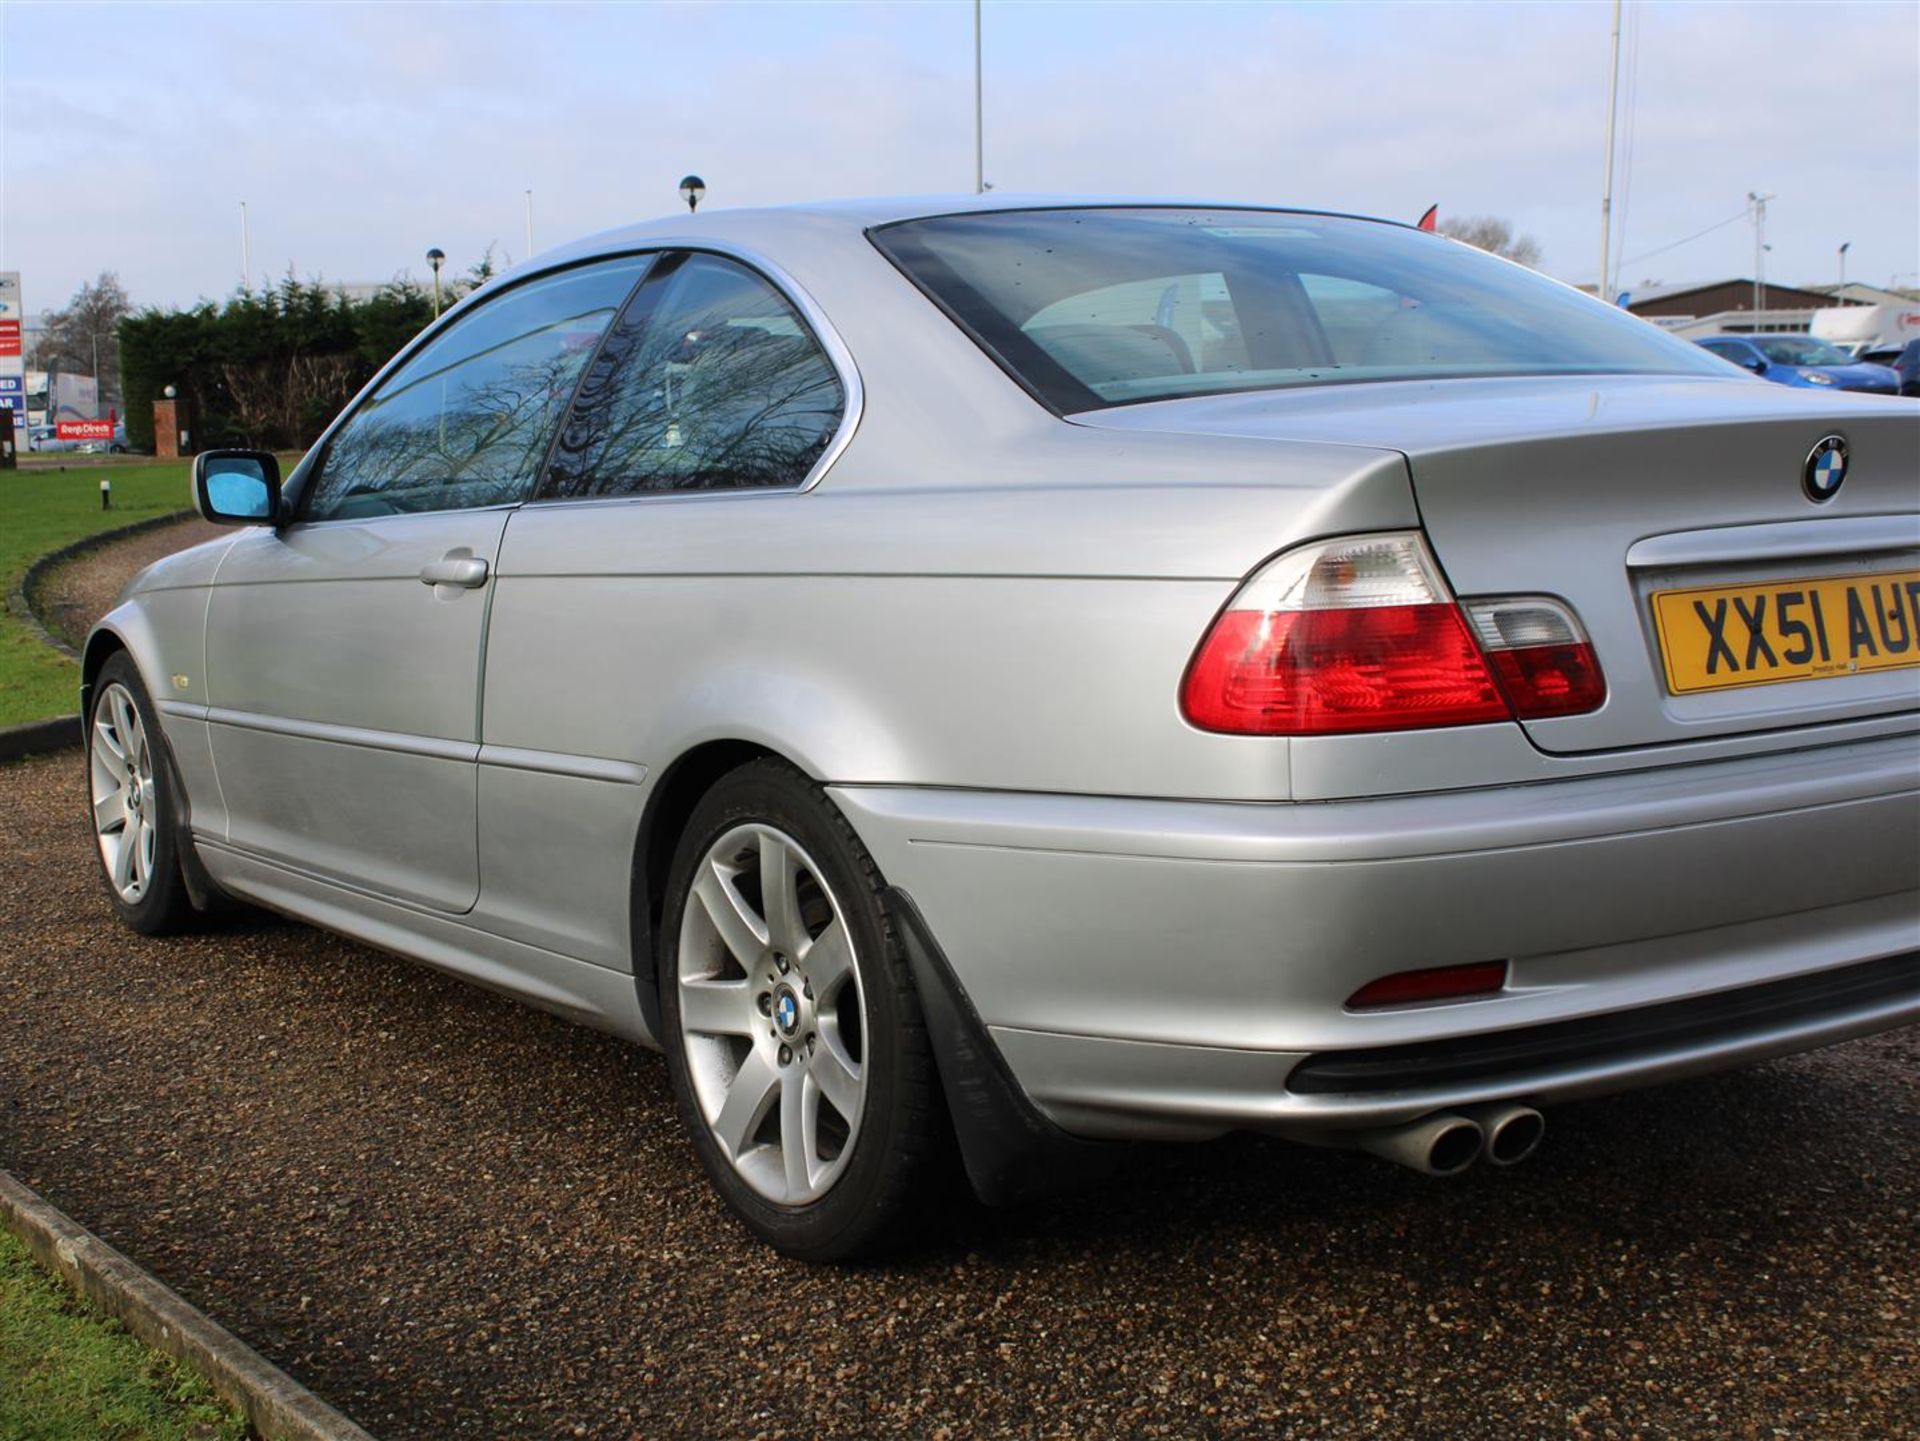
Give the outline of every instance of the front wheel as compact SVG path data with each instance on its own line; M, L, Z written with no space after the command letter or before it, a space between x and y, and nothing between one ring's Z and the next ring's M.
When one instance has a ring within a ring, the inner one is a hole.
M154 936L178 929L193 916L193 907L180 869L177 822L181 803L162 751L158 720L136 668L124 651L107 659L94 684L87 729L87 762L93 827L110 900L123 922L136 931Z
M842 1260L874 1247L892 1228L920 1162L932 1148L936 1119L934 1073L919 1006L873 862L839 812L807 778L777 762L759 760L721 779L696 808L675 854L665 900L658 969L665 1044L676 1097L703 1166L719 1193L756 1233L786 1254L810 1260Z

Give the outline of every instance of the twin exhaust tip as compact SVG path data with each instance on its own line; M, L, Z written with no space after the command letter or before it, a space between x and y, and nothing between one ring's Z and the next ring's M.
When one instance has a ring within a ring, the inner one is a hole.
M1454 1176L1481 1160L1498 1167L1515 1165L1532 1154L1544 1136L1545 1123L1540 1111L1514 1103L1496 1103L1433 1114L1400 1126L1364 1133L1355 1139L1360 1148L1429 1176Z

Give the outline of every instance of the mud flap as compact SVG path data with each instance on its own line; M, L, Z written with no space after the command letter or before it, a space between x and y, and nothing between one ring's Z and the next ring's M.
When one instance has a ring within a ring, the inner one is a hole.
M1019 1086L909 895L890 886L885 898L900 927L968 1178L980 1200L990 1205L1012 1205L1082 1189L1108 1176L1117 1166L1123 1147L1074 1137L1061 1130L1038 1111Z

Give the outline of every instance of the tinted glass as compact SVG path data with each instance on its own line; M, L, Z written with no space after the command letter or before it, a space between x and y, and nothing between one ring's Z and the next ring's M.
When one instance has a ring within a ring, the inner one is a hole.
M1773 336L1757 339L1753 342L1771 362L1797 366L1836 366L1850 364L1849 357L1833 345L1806 337L1792 336Z
M1724 373L1711 358L1634 317L1538 275L1436 235L1378 222L1277 212L1119 209L1008 212L941 217L882 227L875 242L1029 388L1061 412L1199 394L1344 382L1461 376L1602 373Z
M583 378L578 399L563 428L542 497L567 498L658 491L795 486L802 483L839 426L846 401L838 374L797 312L765 279L733 261L696 254L649 280Z
M386 380L333 437L319 475L308 491L303 518L317 521L512 503L530 494L560 416L584 364L648 263L645 257L630 257L538 279L513 289L464 316Z

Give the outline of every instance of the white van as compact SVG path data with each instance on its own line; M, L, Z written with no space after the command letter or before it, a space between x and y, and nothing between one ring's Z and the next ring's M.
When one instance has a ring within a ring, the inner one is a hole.
M1864 350L1899 349L1911 340L1920 339L1920 301L1897 304L1859 305L1825 308L1814 311L1809 328L1812 336L1826 341L1856 356Z

